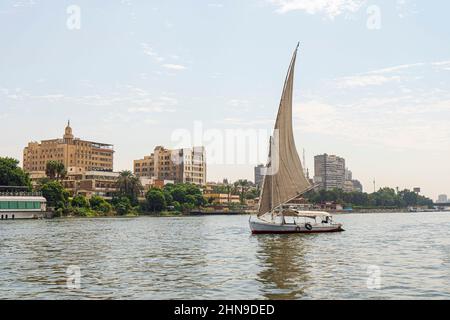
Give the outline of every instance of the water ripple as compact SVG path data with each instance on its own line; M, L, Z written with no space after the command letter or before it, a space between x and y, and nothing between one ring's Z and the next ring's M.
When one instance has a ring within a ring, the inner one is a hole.
M448 236L450 213L430 214L374 214L337 216L336 220L345 223L345 233L313 235L250 235L246 216L166 218L137 218L71 219L32 221L9 221L0 223L0 299L394 299L450 299L450 240ZM76 265L81 268L81 288L72 290L67 288L67 267ZM379 267L380 284L379 289L368 287L368 266Z

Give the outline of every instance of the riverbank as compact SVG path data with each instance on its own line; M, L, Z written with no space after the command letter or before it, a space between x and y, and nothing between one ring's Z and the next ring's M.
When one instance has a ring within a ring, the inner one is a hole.
M404 213L408 212L408 208L398 208L394 209L356 209L349 211L327 211L331 214L363 214L384 213Z
M184 213L177 211L163 211L161 212L135 212L124 215L120 215L116 213L111 213L107 214L91 212L87 215L70 214L61 216L56 216L53 218L111 218L134 217L184 217L207 216L228 216L251 215L256 215L258 211L193 211L189 213ZM408 209L357 209L359 210L347 211L325 211L332 215L336 215L367 214L396 213L405 213L409 212Z

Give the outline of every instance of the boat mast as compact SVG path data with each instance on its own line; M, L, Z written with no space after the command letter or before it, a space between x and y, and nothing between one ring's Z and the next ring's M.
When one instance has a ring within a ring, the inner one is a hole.
M307 179L298 153L296 149L292 121L293 88L295 64L299 45L298 43L291 60L284 84L274 129L270 142L269 155L262 187L258 212L258 217L269 213L276 214L276 209L310 189L311 185Z

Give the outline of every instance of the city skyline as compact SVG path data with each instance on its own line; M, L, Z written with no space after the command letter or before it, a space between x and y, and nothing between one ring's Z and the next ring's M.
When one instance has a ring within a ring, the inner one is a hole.
M46 177L46 165L48 161L55 161L63 164L69 175L77 175L81 176L85 173L91 176L95 175L112 174L111 177L119 176L119 172L114 170L113 157L102 160L99 164L96 155L106 150L115 154L114 144L107 144L85 140L74 136L68 119L64 132L63 139L59 138L37 141L31 141L24 149L23 158L23 167L33 181ZM134 174L139 178L173 181L177 183L192 183L205 186L209 183L220 183L220 181L208 180L205 160L207 156L204 146L200 146L175 150L169 150L161 146L156 146L153 153L141 159L133 160L132 169L123 169ZM312 180L308 175L308 168L305 169L305 173L311 184L315 184L316 188L328 190L340 189L349 192L358 191L363 192L361 182L353 178L352 171L346 166L345 159L336 155L323 154L314 156L314 176ZM248 179L260 188L264 177L265 164L258 164L254 169L254 180ZM104 166L103 161L107 161L106 168L92 168L91 166L97 164ZM420 187L408 188L418 194L422 193ZM72 185L73 181L64 181L69 189L75 189ZM441 202L444 195L439 194L437 203ZM222 181L228 181L227 177ZM396 187L397 193L400 188Z
M71 118L76 136L115 144L115 170L131 169L133 160L151 152L155 146L177 147L172 133L180 129L192 131L197 120L207 129L221 130L245 128L270 131L282 89L280 85L287 67L287 61L297 41L301 41L295 85L294 124L298 150L307 149L306 165L312 172L314 155L326 153L340 155L348 161L353 173L363 184L365 190L372 190L374 177L378 187L387 186L405 188L422 187L422 193L434 199L440 194L450 194L450 169L445 160L450 158L450 92L450 57L449 30L440 26L450 5L443 2L432 5L417 1L318 1L294 1L204 2L192 5L181 2L169 6L163 2L113 1L107 5L88 1L50 5L37 1L5 1L0 4L1 49L3 58L0 62L0 156L13 156L22 161L22 149L30 140L58 138L67 119ZM252 178L254 166L266 159L257 158L259 163L208 165L208 180ZM79 7L81 20L80 29L72 30L67 27L68 7L73 4ZM380 14L380 25L368 23L378 7ZM205 18L193 22L185 12L194 12Z

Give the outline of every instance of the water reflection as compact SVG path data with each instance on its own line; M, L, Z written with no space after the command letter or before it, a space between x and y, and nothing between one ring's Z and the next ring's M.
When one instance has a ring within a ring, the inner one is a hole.
M262 269L258 274L258 281L263 285L262 294L266 299L298 299L304 297L310 278L310 274L308 266L305 260L305 255L308 249L307 242L307 238L297 235L258 235L258 247L257 256L260 261L260 266Z

